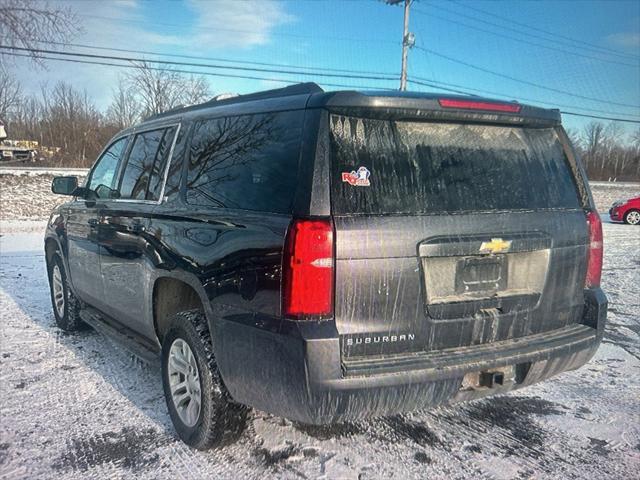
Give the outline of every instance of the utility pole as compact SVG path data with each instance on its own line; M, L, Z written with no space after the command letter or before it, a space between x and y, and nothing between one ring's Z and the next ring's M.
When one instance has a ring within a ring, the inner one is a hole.
M412 48L415 44L415 35L411 32L409 32L409 20L410 6L413 0L386 0L389 5L397 5L404 2L404 24L403 31L402 54L402 62L400 84L400 91L406 91L407 81L407 71L408 49Z

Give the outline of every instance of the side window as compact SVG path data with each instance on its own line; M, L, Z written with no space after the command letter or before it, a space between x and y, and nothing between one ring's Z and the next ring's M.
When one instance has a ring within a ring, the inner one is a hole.
M195 124L189 156L187 183L187 202L210 207L240 209L278 213L290 212L297 179L298 160L300 148L304 110L203 120Z
M151 183L160 176L159 171L162 165L166 165L166 158L169 152L175 128L148 131L136 134L134 139L120 183L120 198L142 200L146 199L157 200L157 198L153 198L153 193L149 196L147 195Z
M114 198L116 177L119 163L127 144L127 137L123 137L112 144L102 155L98 160L93 170L88 184L88 188L95 192L98 198Z
M183 122L179 130L175 144L174 149L172 153L168 170L166 174L166 181L163 196L169 200L177 196L180 192L183 164L187 145L188 135L191 125L189 122ZM160 169L160 181L154 186L153 181L150 190L156 197L160 197L162 185L162 175L165 169Z
M157 158L152 171L147 198L149 200L159 200L162 192L162 188L165 176L165 172L167 167L167 163L170 162L168 176L168 184L165 188L164 196L169 196L173 193L170 179L173 180L172 172L176 167L180 168L182 164L180 160L179 152L173 152L174 154L170 157L172 147L177 127L171 127L166 132L159 147ZM176 148L179 149L184 135L182 129L176 142Z

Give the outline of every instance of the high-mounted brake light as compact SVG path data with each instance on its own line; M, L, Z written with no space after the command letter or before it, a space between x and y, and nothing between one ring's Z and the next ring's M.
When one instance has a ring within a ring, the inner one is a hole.
M512 103L503 103L482 101L478 101L458 99L439 99L440 106L444 108L452 108L476 110L494 111L512 113L519 113L521 110L521 105Z
M603 263L603 239L601 219L596 211L591 211L587 213L587 222L589 233L589 242L587 258L587 271L585 283L586 288L600 287L601 276Z
M334 281L334 235L333 226L330 220L303 220L297 219L292 221L286 235L283 259L283 314L287 317L301 319L323 318L333 314Z

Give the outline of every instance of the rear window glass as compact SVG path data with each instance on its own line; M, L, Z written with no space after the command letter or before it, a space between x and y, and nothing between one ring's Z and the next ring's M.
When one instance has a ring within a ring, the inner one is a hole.
M332 115L330 120L332 163L332 205L335 214L400 213L441 213L471 211L565 208L580 208L578 194L561 144L553 128L531 129L519 127L397 121L357 118Z
M289 213L296 187L303 118L304 111L285 112L210 119L195 123L189 156L187 180L187 202L208 207L250 210L277 213Z

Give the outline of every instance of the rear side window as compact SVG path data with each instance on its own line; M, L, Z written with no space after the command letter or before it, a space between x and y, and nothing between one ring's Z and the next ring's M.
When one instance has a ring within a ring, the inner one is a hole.
M409 214L475 211L563 208L580 208L577 191L561 144L553 128L534 129L500 126L379 120L332 115L330 120L332 163L332 195L333 209L335 214L400 213Z
M166 175L166 182L164 188L163 197L168 200L175 198L178 194L180 189L183 163L187 144L187 138L190 127L189 123L183 122L180 127L175 141L167 172L161 167L159 170L158 182L154 183L152 177L152 184L150 188L150 193L159 198L162 188L162 182L165 182L161 175Z
M203 120L195 123L189 156L187 183L187 203L209 207L239 209L279 213L290 213L297 180L297 173L304 111L290 111Z
M175 127L167 129L161 129L143 132L135 135L120 184L120 198L142 200L157 200L159 194L161 179L169 154L175 131Z

